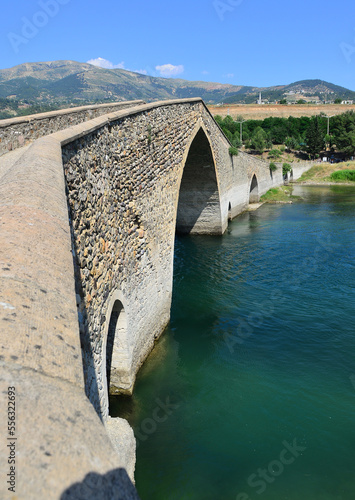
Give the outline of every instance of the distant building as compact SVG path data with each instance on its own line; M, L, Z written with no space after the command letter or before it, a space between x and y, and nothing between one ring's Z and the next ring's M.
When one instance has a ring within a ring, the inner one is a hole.
M353 105L354 103L354 101L352 100L344 100L340 103L342 104Z
M256 102L258 105L262 105L270 103L268 99L262 99L262 95L260 91L259 93L259 97Z

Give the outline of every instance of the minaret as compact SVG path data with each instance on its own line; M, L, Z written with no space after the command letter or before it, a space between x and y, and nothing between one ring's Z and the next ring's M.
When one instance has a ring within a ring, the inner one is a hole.
M259 96L258 103L260 106L262 103L262 101L261 92L259 92Z

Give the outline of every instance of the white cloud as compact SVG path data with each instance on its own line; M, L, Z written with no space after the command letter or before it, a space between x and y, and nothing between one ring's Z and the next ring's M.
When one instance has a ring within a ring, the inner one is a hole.
M163 76L168 77L175 76L184 72L184 67L183 65L179 65L175 66L171 64L163 64L165 65L156 66L155 69L160 72L160 75Z
M203 75L208 75L209 73L210 72L205 70L203 71L202 72Z
M99 57L95 59L90 59L87 63L101 68L108 69L125 69L128 71L130 71L146 75L148 74L147 70L143 69L135 70L126 69L125 67L125 63L123 61L120 63L115 65L110 61L106 59Z
M114 69L118 68L120 69L124 69L124 62L118 63L120 64L115 65L110 61L106 59L99 57L98 58L87 61L87 63L92 65L106 69Z
M233 73L229 73L225 75L224 76L228 78L233 78L234 76L234 74Z

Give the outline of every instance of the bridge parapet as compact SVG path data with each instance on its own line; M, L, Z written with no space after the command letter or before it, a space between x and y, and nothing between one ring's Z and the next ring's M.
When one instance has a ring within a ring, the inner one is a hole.
M105 491L110 499L114 488L120 488L124 499L138 498L126 471L133 477L132 451L134 440L132 429L123 423L121 454L115 453L104 427L85 395L81 349L77 314L70 231L64 181L60 143L52 138L44 137L25 149L21 155L15 152L7 156L0 180L0 319L1 327L0 360L0 391L5 402L9 386L13 387L16 395L16 436L15 492L18 499L96 498ZM10 473L5 430L1 439L0 469ZM0 483L0 498L13 498L5 480Z
M128 101L96 105L83 106L74 108L63 109L45 113L17 117L10 119L0 120L0 156L11 151L33 142L39 138L49 134L72 126L111 112L143 104L143 100L136 100L134 101Z

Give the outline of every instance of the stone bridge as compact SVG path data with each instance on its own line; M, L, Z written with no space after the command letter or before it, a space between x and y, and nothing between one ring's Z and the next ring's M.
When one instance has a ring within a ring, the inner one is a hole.
M48 115L36 118L37 139L32 142L27 122L10 121L0 129L6 148L15 150L3 156L0 163L0 299L1 349L0 358L1 388L6 398L8 387L16 387L17 417L17 498L77 498L86 491L84 498L97 498L96 484L111 499L113 489L122 493L117 498L138 498L127 474L133 479L135 452L133 433L125 421L109 418L109 394L131 394L137 372L169 322L173 281L174 233L223 235L230 219L239 214L271 187L283 184L282 168L271 174L267 163L242 153L235 157L229 154L230 145L200 98L146 104L141 102L123 103L92 119L84 113L81 123L72 126L74 109L59 120L53 115L55 133L48 135ZM3 431L1 470L8 471L5 436ZM3 481L0 487L3 499L10 493ZM308 166L300 165L294 177L299 176ZM2 426L7 428L2 413Z

